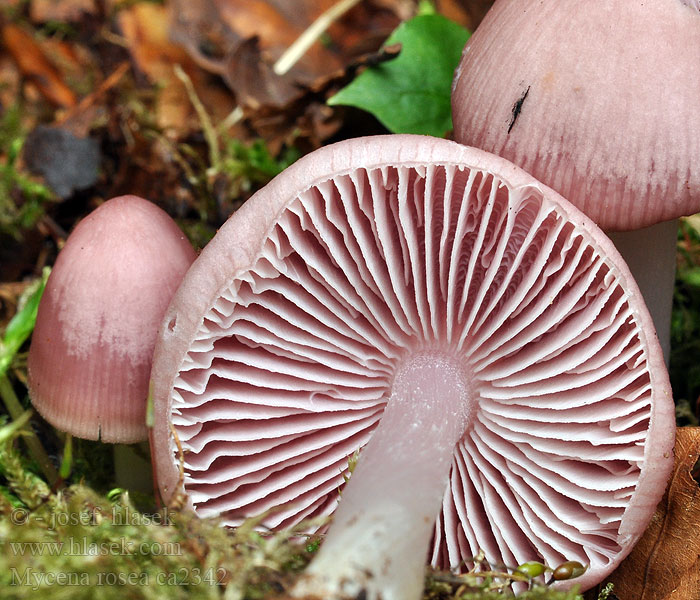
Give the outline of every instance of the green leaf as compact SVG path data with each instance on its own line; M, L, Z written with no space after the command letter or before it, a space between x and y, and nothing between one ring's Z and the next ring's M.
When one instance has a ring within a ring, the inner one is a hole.
M35 324L39 303L47 281L50 270L46 268L41 278L28 290L24 303L8 324L3 337L0 341L0 376L5 374L17 352L33 330Z
M399 26L386 41L386 46L401 44L401 51L397 58L366 69L352 82L327 101L331 105L350 105L370 112L392 132L424 134L442 137L452 129L450 98L453 76L460 59L462 50L470 35L466 29L438 14L424 14L413 18Z

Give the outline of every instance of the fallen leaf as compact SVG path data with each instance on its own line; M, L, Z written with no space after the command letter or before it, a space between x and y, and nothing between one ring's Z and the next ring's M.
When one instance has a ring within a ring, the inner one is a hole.
M346 74L362 57L375 53L400 20L397 12L408 13L406 0L365 0L355 5L330 24L323 35L282 74L274 71L277 61L320 15L337 4L338 0L297 0L291 3L286 0L172 0L170 5L172 16L171 38L181 44L200 67L222 77L234 94L254 135L261 136L273 147L278 147L294 136L305 138L314 147L338 130L339 124L324 110L308 109L312 105L324 105L328 95L347 82Z
M49 21L74 23L79 21L87 14L95 14L97 11L95 0L32 0L30 6L30 17L33 22L45 23Z
M178 0L172 0L167 4L169 16L169 36L172 41L185 49L194 61L201 67L213 73L222 74L223 70L222 59L231 52L241 40L221 19L214 0L196 0L189 2Z
M127 45L137 67L151 82L160 86L156 109L156 118L158 125L164 129L189 129L189 118L192 112L184 87L177 79L173 71L173 65L180 64L186 69L190 62L185 52L169 42L167 35L167 18L162 7L154 4L140 3L119 12L117 20L122 34L127 41Z
M631 553L606 581L614 582L614 591L621 600L700 600L700 488L700 482L695 478L700 452L700 427L682 427L677 430L674 467L666 493L659 504L648 528Z
M494 0L437 0L435 3L436 8L439 13L469 29L470 31L474 31L493 4Z
M339 0L296 0L292 3L285 0L172 0L172 38L184 46L201 66L220 74L228 59L244 41L256 37L266 60L271 66L318 17L336 4ZM365 0L351 8L328 27L323 39L315 42L291 68L289 80L304 86L310 86L319 78L324 78L344 67L349 62L366 52L375 51L390 32L398 25L400 18L388 5L377 0ZM396 0L397 9L404 4Z
M156 117L159 126L164 129L172 129L182 134L202 128L197 120L185 87L175 74L174 66L179 64L191 79L200 99L215 122L222 120L235 108L234 100L228 92L215 85L209 85L207 81L208 74L197 67L184 49L169 40L169 20L166 8L149 2L141 2L119 12L118 22L123 35L126 39L128 48L139 70L144 73L150 82L160 86L156 108Z
M258 37L253 37L240 43L228 60L224 75L224 79L231 89L235 90L236 96L239 103L255 111L264 106L283 108L301 97L305 92L299 87L294 85L289 77L278 77L273 71L271 65L262 59L261 51Z
M5 46L19 67L24 76L28 78L39 90L44 97L58 107L69 108L75 105L77 101L75 94L63 81L58 69L52 64L31 35L15 24L7 24L2 27L2 39Z
M400 21L395 11L388 8L389 0L366 0L355 5L330 24L320 40L316 40L282 76L272 71L276 62L311 24L330 8L336 5L338 0L297 0L293 3L280 0L171 0L172 39L184 46L198 65L222 77L244 105L253 110L263 107L286 108L310 90L317 90L331 77L342 75L347 66L364 54L375 52ZM397 7L404 7L403 1L393 0Z

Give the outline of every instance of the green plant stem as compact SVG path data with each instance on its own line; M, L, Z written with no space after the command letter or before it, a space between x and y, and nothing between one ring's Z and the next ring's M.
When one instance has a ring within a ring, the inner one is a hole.
M202 131L208 146L210 163L215 172L218 172L221 163L220 154L219 141L217 137L215 128L204 106L198 96L190 78L184 70L179 64L175 64L173 68L176 75L183 84L202 126Z
M19 419L16 419L9 424L4 426L0 430L0 444L2 444L9 440L14 439L19 431L28 424L33 414L33 410L28 409L21 415Z
M31 456L36 461L45 477L47 478L49 485L53 485L58 478L58 474L43 446L33 430L31 433L23 438ZM11 383L5 374L0 377L0 395L9 414L13 420L20 419L25 411L15 393Z
M68 479L72 470L73 460L73 436L67 432L64 446L64 450L59 472L60 477L64 480Z

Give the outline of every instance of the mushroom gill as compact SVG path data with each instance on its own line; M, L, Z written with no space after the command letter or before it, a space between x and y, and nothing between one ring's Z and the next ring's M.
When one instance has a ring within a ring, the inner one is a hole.
M307 576L325 598L352 597L377 585L400 586L409 578L412 590L383 588L383 598L411 598L422 581L422 568L407 575L411 561L458 569L482 549L489 563L515 565L535 559L554 565L570 559L589 565L586 582L590 587L613 568L639 536L663 490L671 459L660 455L673 447L673 421L667 377L650 321L627 270L611 244L587 218L557 195L502 159L445 141L411 136L393 136L348 142L319 150L276 180L236 223L236 214L194 266L199 273L184 282L165 320L192 311L186 296L201 286L208 261L219 261L200 315L185 317L176 352L165 347L173 333L164 328L154 368L158 414L166 414L156 432L164 492L173 493L180 454L166 422L171 421L183 452L183 489L200 515L220 514L230 526L270 510L261 524L273 530L332 513L341 502L320 554ZM375 529L363 550L349 548L371 519L408 519ZM233 242L247 253L231 268L220 264ZM366 446L345 490L349 456ZM262 221L259 238L246 238L257 207ZM353 581L352 587L325 581L332 570ZM355 577L365 567L375 571L369 577Z

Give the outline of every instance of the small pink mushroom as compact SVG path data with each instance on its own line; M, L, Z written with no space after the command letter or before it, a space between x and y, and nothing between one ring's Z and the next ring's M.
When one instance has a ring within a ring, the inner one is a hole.
M642 532L663 492L672 462L674 414L667 374L651 322L633 279L613 245L591 221L556 193L502 158L444 140L407 135L355 139L325 147L300 160L259 192L228 220L192 266L166 312L157 343L152 374L155 421L153 439L159 485L166 499L180 490L200 515L219 515L230 526L267 512L261 524L271 529L297 524L307 518L335 514L327 538L294 593L328 599L414 600L421 596L425 562L458 570L481 550L494 565L540 560L554 566L570 559L589 566L578 582L586 589L601 580L623 559ZM363 448L347 486L348 457Z
M147 439L146 404L151 363L157 330L168 302L196 255L187 239L167 213L152 203L134 196L122 196L106 202L79 223L69 237L54 266L40 304L28 360L29 386L32 403L43 417L57 428L79 437L110 442L129 443Z
M607 231L619 232L610 236L629 265L646 299L665 353L668 358L678 217L700 211L700 109L700 9L697 0L659 0L644 2L609 0L585 3L575 0L497 0L466 46L455 77L452 104L456 141L504 156L565 197Z

